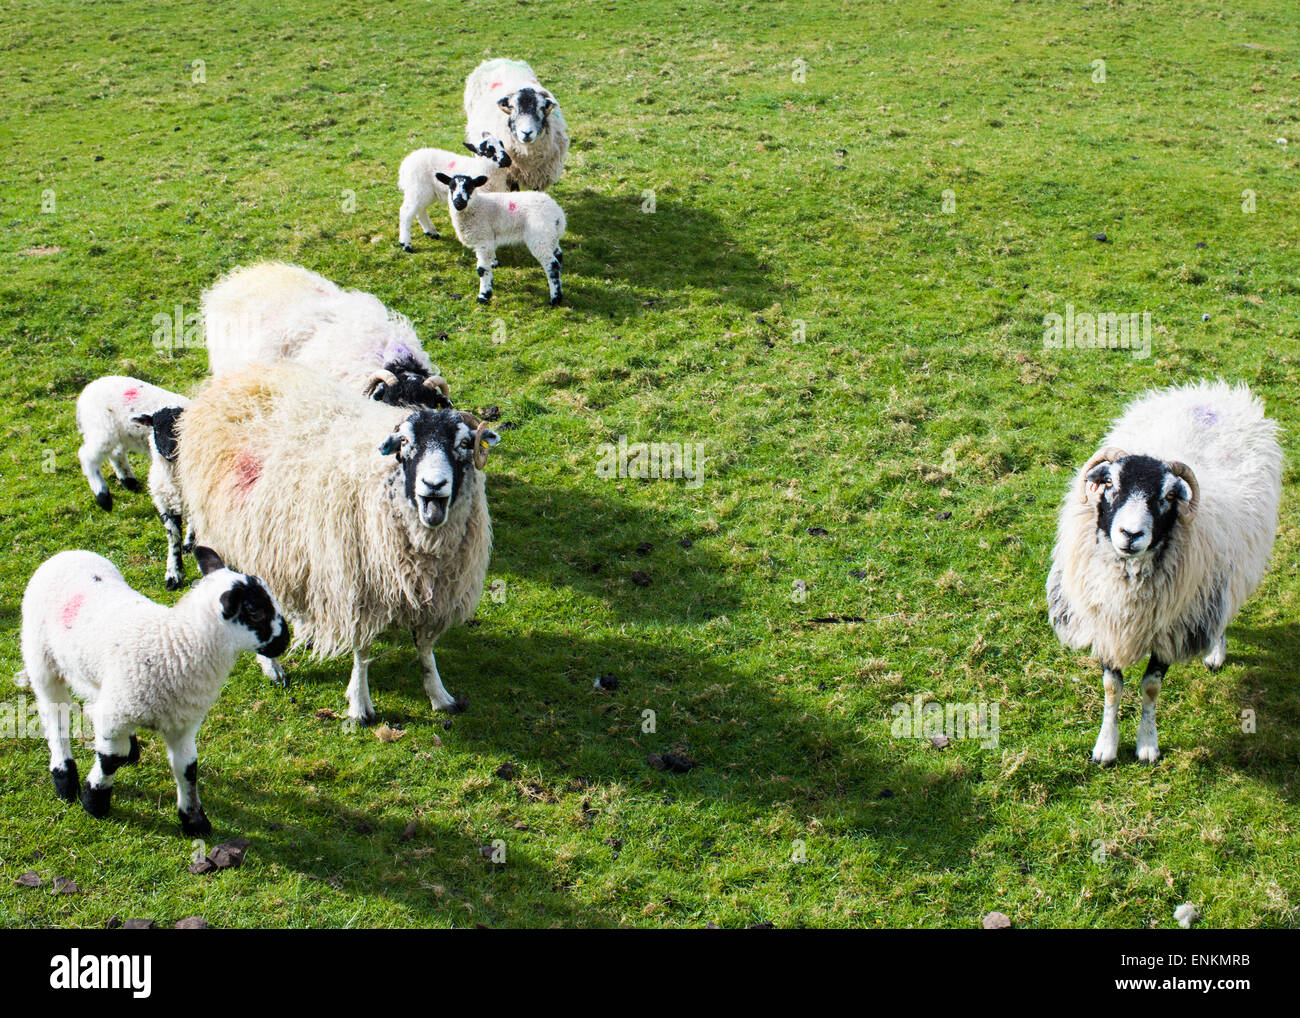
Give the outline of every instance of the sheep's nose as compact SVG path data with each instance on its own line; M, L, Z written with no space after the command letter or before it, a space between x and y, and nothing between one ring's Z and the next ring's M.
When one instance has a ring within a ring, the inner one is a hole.
M1120 527L1120 532L1127 540L1130 544L1142 536L1143 536L1144 530L1132 531Z
M442 479L436 483L422 482L425 489L427 497L444 497L449 493L450 485L450 481L446 479Z

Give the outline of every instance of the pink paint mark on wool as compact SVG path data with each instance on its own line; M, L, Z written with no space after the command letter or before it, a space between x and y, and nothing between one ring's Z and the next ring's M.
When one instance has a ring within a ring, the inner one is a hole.
M59 611L59 617L64 629L71 629L85 601L85 595L80 593L74 595L63 604Z
M136 387L132 387L123 391L122 398L127 405L134 405L138 400L140 396L140 390Z
M262 462L255 454L247 450L241 450L236 459L234 466L234 485L236 497L241 500L247 497L260 478L262 469Z
M490 86L490 90L495 90L501 88L504 83L500 81L496 81Z
M515 213L517 210L517 204L513 201L509 201L508 208L511 213Z
M449 161L448 166L450 168L454 168L456 164L456 159L455 161L454 159Z

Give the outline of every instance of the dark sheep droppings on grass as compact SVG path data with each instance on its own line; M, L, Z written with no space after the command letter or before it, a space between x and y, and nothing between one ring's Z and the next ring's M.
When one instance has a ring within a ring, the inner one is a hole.
M867 578L869 574L867 570L861 569L855 569L850 572L850 576L856 579L863 579Z
M1201 241L1196 243L1196 248L1203 249L1207 247L1207 242Z
M1108 239L1106 233L1101 233L1093 235L1093 239L1101 243L1106 243Z
M891 788L883 788L878 794L878 798L883 799L892 798L895 794Z
M175 925L175 929L208 929L209 925L206 919L201 916L194 916L179 920Z
M360 834L372 834L375 828L369 823L365 821L358 821L355 825L356 832Z
M776 929L775 924L771 921L765 921L752 924L745 928L749 930L757 930Z
M684 549L690 549L693 545L693 541L689 538L684 538L678 542L680 547Z
M41 886L43 882L40 876L34 871L29 871L24 873L14 881L15 885L36 888Z
M109 930L122 928L123 923L120 917L116 916L111 916L105 924L105 929L109 929Z
M488 422L493 422L500 419L501 411L499 406L493 405L486 409L479 415L481 420Z
M78 887L74 880L56 875L53 879L53 887L56 894L65 895L73 895L78 893Z
M817 527L812 527L807 529L807 534L814 536L829 536L829 530L819 526Z
M516 767L514 763L507 761L498 767L494 773L498 778L508 781L514 779Z
M156 925L155 921L151 919L127 919L122 925L122 929L133 930L141 930L154 929Z
M405 827L400 837L400 841L407 842L414 839L418 827L418 821L412 819Z
M601 689L608 691L615 691L618 687L619 681L616 675L609 674L598 676L595 682L595 687Z
M635 550L638 555L648 555L654 551L654 544L647 542L642 542L637 545Z
M651 585L653 581L649 574L640 570L636 570L631 573L631 579L634 584L643 587L647 587Z
M942 521L952 518L952 511L942 511L934 514L934 519Z
M647 761L652 768L662 771L671 771L677 773L684 773L694 768L697 763L682 755L674 753L660 754L652 753L647 757Z

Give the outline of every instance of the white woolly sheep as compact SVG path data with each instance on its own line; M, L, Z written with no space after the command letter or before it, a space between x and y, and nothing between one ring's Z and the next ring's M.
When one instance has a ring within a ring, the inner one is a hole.
M483 189L490 191L506 191L508 186L506 171L512 161L500 139L483 139L477 146L466 142L465 147L473 156L468 157L437 148L424 148L412 152L404 158L399 169L399 185L404 193L399 222L399 242L405 251L412 252L411 239L412 222L418 220L426 235L432 238L440 237L426 210L434 203L447 201L447 188L435 178L437 173L461 172L473 177L482 175L488 179Z
M480 283L478 302L487 304L492 298L492 270L497 263L496 253L499 246L525 245L547 274L551 305L556 307L562 300L561 273L563 256L558 242L566 229L565 215L554 199L539 191L525 191L506 194L484 193L480 191L487 178L437 173L437 179L447 187L449 211L457 237L463 245L475 252Z
M78 454L82 468L98 504L107 511L112 508L112 495L102 478L102 465L106 459L126 490L139 491L139 482L131 471L129 452L141 453L151 457L148 484L152 500L168 534L169 546L166 584L168 589L178 589L183 578L182 551L193 547L193 531L181 538L181 500L171 463L175 455L174 425L177 417L189 403L188 398L134 378L109 375L91 382L83 389L76 406L76 424L84 439Z
M24 666L17 683L33 689L50 753L50 768L57 795L70 802L78 798L78 773L70 742L70 693L83 700L94 727L96 761L80 793L81 805L95 818L109 812L115 771L140 759L136 728L148 727L162 734L177 787L178 814L184 834L202 836L212 830L198 797L196 735L241 651L250 650L272 657L284 652L291 631L261 580L225 569L219 557L203 546L195 554L204 575L174 607L159 605L132 589L111 561L88 551L64 551L50 558L36 570L23 596L21 643Z
M465 141L474 146L485 138L504 138L512 163L507 172L511 186L521 190L547 190L559 180L569 146L566 123L555 97L542 86L532 68L525 62L499 58L482 62L467 78L463 100L467 121Z
M216 379L198 395L182 421L179 470L188 510L194 515L199 536L231 562L263 576L295 626L296 639L324 658L352 650L353 668L347 692L350 717L367 725L376 719L368 687L368 654L371 642L391 627L412 630L423 670L424 686L436 710L456 710L459 704L442 686L432 645L445 630L471 617L480 599L491 548L491 530L483 473L488 449L499 437L473 416L446 409L409 411L362 399L332 381L287 361ZM268 677L283 679L278 665L263 661Z
M1123 688L1123 669L1150 655L1141 685L1142 709L1137 740L1137 759L1151 764L1160 756L1154 712L1163 676L1170 665L1201 655L1212 670L1222 666L1226 653L1225 629L1264 576L1277 524L1283 457L1276 435L1278 428L1246 386L1201 382L1148 393L1131 403L1073 482L1062 507L1047 589L1049 619L1062 642L1074 649L1090 648L1103 667L1104 715L1092 760L1102 764L1114 763L1118 747L1118 710Z
M448 385L432 364L408 318L387 309L379 299L365 292L344 290L315 273L294 264L263 262L233 270L202 295L202 308L210 371L214 376L227 374L251 364L290 359L337 379L355 391L391 405L449 407Z

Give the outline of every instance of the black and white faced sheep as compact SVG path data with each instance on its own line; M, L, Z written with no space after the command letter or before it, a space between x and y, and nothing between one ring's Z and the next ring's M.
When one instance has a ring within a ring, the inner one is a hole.
M569 146L566 123L555 97L542 86L532 68L525 62L499 58L485 61L467 76L464 101L467 122L465 140L472 146L487 138L502 138L512 161L507 173L511 188L545 191L558 182Z
M554 199L539 191L524 191L506 194L486 193L481 190L487 178L437 173L436 177L447 189L450 214L458 240L475 253L480 287L477 301L486 304L493 298L492 271L497 264L496 251L501 246L525 245L547 274L551 307L562 302L562 254L559 243L566 227L565 215Z
M379 299L365 292L344 290L325 278L300 266L266 261L234 270L203 294L202 307L210 370L214 377L239 370L250 364L291 360L320 372L377 401L396 406L440 408L451 406L448 386L431 362L409 320L385 307Z
M1062 507L1047 589L1049 618L1060 639L1072 649L1090 648L1103 667L1104 715L1092 757L1098 764L1114 763L1118 749L1118 711L1124 683L1123 670L1150 656L1141 684L1142 709L1137 738L1137 759L1154 764L1159 754L1154 708L1168 666L1200 656L1212 670L1225 663L1227 626L1264 576L1277 524L1283 460L1275 423L1247 387L1202 382L1149 393L1131 404L1113 426L1102 447L1079 471Z
M196 735L240 652L251 650L274 657L286 650L291 631L260 579L228 570L212 551L201 547L195 553L204 575L173 608L157 604L133 590L109 560L87 551L64 551L38 567L23 596L21 645L24 667L17 681L33 690L50 752L50 768L57 795L70 802L78 797L78 770L71 749L70 696L81 699L94 726L96 761L79 796L85 811L98 818L108 814L116 770L139 760L138 727L152 728L162 734L177 787L178 815L185 834L205 836L211 828L198 797Z
M371 642L392 628L413 633L423 671L424 687L435 710L456 710L457 702L443 686L433 654L434 641L447 629L471 617L480 599L492 544L483 468L496 434L470 415L446 409L414 412L362 399L332 381L287 361L217 378L196 399L182 421L179 469L186 501L201 539L234 564L263 576L295 626L295 637L321 658L352 651L353 669L347 693L350 717L366 725L377 719L367 683Z
M428 208L435 203L446 203L448 190L436 177L437 173L453 174L458 172L471 176L484 176L488 179L484 186L487 190L504 191L508 189L506 170L512 164L503 142L498 139L484 139L476 145L465 142L465 148L471 153L471 157L435 148L424 148L411 152L400 164L398 179L404 196L399 215L399 243L406 252L412 252L411 237L413 223L418 220L426 235L432 238L439 236L428 214Z

